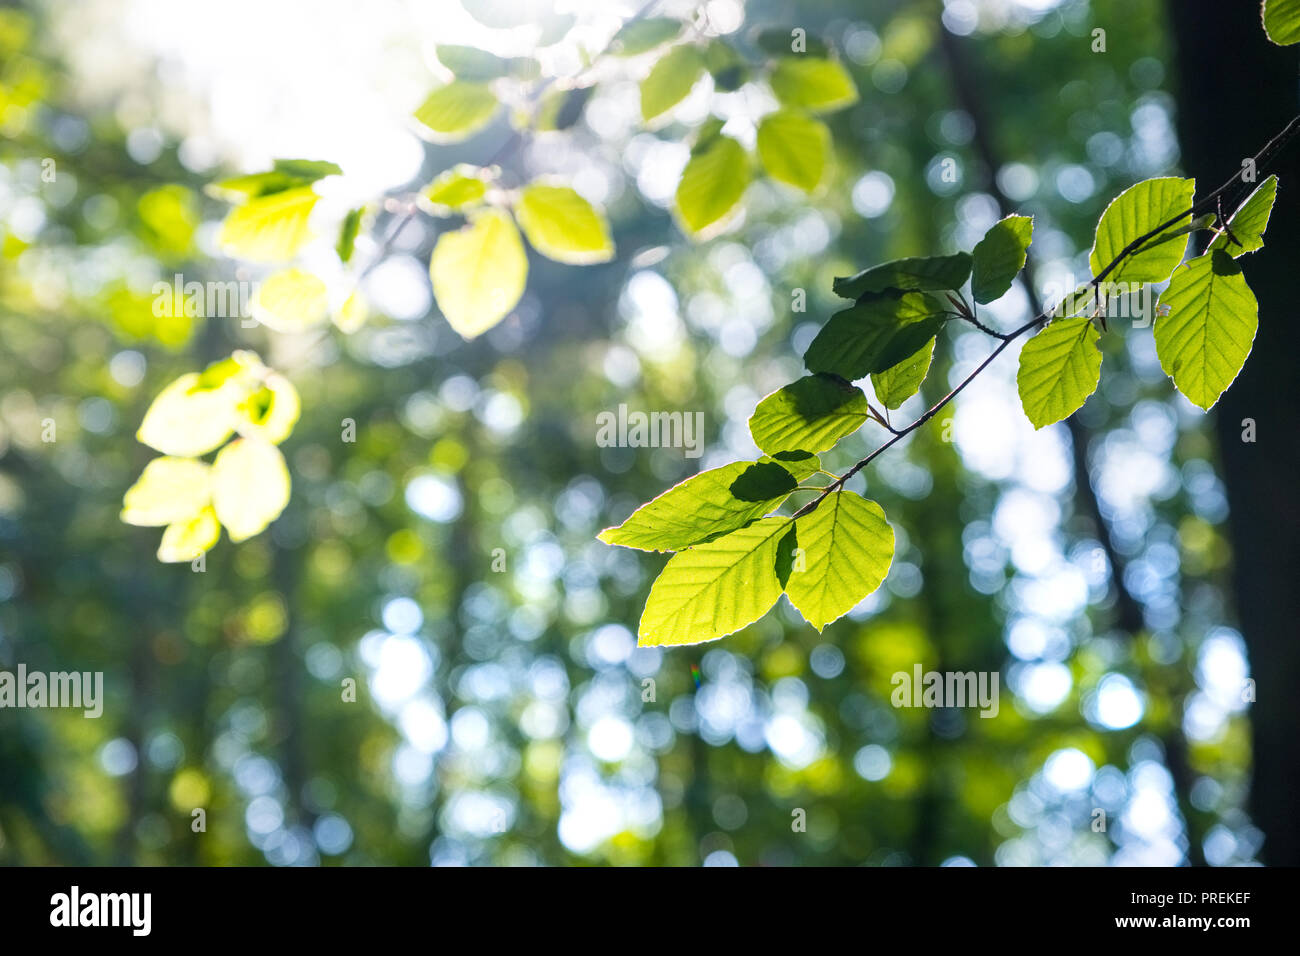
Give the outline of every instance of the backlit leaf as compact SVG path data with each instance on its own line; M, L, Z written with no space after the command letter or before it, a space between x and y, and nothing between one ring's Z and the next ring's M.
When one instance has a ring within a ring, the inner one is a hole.
M947 256L919 257L894 260L871 267L851 277L836 277L833 282L833 290L837 296L851 299L892 289L915 291L959 290L971 274L972 258L970 254L962 252Z
M928 372L932 359L935 339L931 339L918 351L902 362L885 371L871 375L872 386L879 401L887 408L891 410L897 409L909 398L917 393Z
M762 617L779 599L782 589L775 568L778 544L790 528L790 518L770 517L672 556L652 587L639 626L639 646L653 646L694 644L717 639L742 628Z
M1032 235L1033 217L1014 215L1002 219L989 229L973 250L972 294L977 303L984 304L996 300L1008 291L1017 274L1024 268Z
M139 441L167 455L189 457L202 455L218 447L234 430L239 394L228 387L201 388L199 373L186 373L170 384L153 400L135 436Z
M810 371L834 374L851 381L875 373L885 372L912 356L942 329L949 317L946 306L925 293L905 292L867 300L834 314L812 342L805 355L805 365Z
M704 62L702 54L695 46L687 44L674 47L658 60L640 86L642 119L646 121L652 120L673 107L687 96L704 71Z
M1096 345L1100 335L1088 317L1055 320L1026 343L1020 353L1017 385L1024 412L1036 429L1061 421L1082 406L1098 385L1102 355Z
M604 215L571 187L534 182L523 189L515 209L519 225L534 248L549 258L569 264L588 264L608 261L614 255L614 247Z
M757 132L757 152L767 173L775 179L797 187L811 193L822 180L830 147L830 131L823 123L795 110L779 110L762 117Z
M525 289L527 273L527 261L520 235L509 215L501 210L489 209L480 214L467 226L457 231L445 232L438 239L431 258L430 275L437 304L449 323L463 338L470 339L490 329L503 319L518 302Z
M1144 180L1125 190L1108 205L1098 224L1095 241L1090 257L1090 267L1094 276L1099 275L1128 244L1183 213L1187 214L1178 218L1159 235L1146 242L1105 277L1106 281L1135 283L1163 282L1182 259L1187 245L1187 233L1180 230L1190 223L1195 181L1174 176Z
M840 61L811 55L798 55L778 60L769 79L774 94L783 105L820 112L834 111L853 104L858 100L857 87Z
M851 610L880 586L888 572L894 555L895 535L879 505L850 491L840 490L831 493L811 512L796 520L796 540L802 555L795 560L785 584L785 593L807 621L819 631Z
M191 562L217 544L221 528L214 509L208 506L187 519L174 522L165 529L157 553L158 560L166 563Z
M750 164L744 149L735 139L720 135L712 138L704 147L693 152L684 170L676 192L676 207L681 221L686 230L698 235L712 225L723 222L736 207L750 181Z
M232 542L240 542L259 533L282 512L290 498L290 477L282 455L276 446L261 441L241 438L233 441L218 453L212 467L212 502L217 517L226 530Z
M211 469L207 463L190 458L160 457L149 462L138 479L124 495L121 520L128 524L140 526L161 526L188 519L207 506L211 499Z
M843 437L857 430L868 419L867 402L861 390L840 378L828 375L809 375L772 393L759 402L748 424L756 445L769 454L792 450L819 452L832 448Z
M218 243L224 253L237 258L261 262L280 262L293 258L301 247L312 238L309 222L311 213L320 197L309 187L291 189L253 198L231 210L224 222L218 236Z
M328 317L328 294L325 282L313 274L295 267L273 274L261 283L250 305L250 316L273 330L288 333L300 332L325 322Z
M1206 410L1212 407L1240 372L1251 350L1258 326L1258 306L1237 262L1223 252L1217 251L1198 257L1177 270L1159 301L1170 312L1157 317L1154 330L1156 350L1162 368L1178 388L1191 402Z
M413 115L427 131L428 138L435 142L449 143L465 140L487 125L497 112L499 104L495 95L486 83L463 80L456 80L432 91Z
M1235 242L1230 239L1226 231L1217 236L1206 251L1221 250L1236 258L1246 253L1254 252L1264 246L1263 235L1267 227L1276 196L1278 181L1276 175L1271 175L1261 183L1232 215L1228 224Z

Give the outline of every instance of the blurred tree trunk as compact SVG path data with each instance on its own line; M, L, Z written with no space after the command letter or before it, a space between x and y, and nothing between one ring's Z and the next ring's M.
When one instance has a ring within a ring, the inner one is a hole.
M1243 258L1244 271L1261 305L1259 332L1244 370L1216 408L1216 426L1231 515L1228 524L1233 553L1236 612L1249 653L1257 696L1251 710L1253 733L1253 781L1249 809L1266 836L1261 859L1272 865L1300 865L1300 829L1295 808L1300 802L1300 736L1297 732L1295 690L1300 681L1300 644L1296 636L1300 615L1300 504L1294 490L1300 470L1300 449L1295 440L1300 411L1300 383L1294 347L1296 264L1300 257L1300 148L1293 142L1267 171L1279 173L1280 189L1263 251ZM1173 81L1179 92L1178 126L1184 170L1195 171L1202 189L1221 184L1297 113L1297 49L1272 46L1261 29L1259 4L1218 0L1171 0L1169 7L1178 60ZM1257 442L1243 442L1243 419L1256 423Z

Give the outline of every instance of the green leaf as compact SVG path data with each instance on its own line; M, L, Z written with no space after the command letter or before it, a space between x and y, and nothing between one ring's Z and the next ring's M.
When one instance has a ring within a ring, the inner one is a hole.
M436 44L435 49L439 62L461 80L484 81L506 76L511 72L511 61L486 51L471 46L448 44Z
M495 326L515 307L524 292L527 275L527 259L518 230L506 212L488 208L462 229L442 234L435 245L430 264L430 274L435 298L440 309L454 330L465 339L471 339Z
M364 207L359 207L349 211L345 216L340 228L339 238L335 247L341 261L345 263L349 262L355 250L355 244L359 233L364 212Z
M795 49L798 39L793 30L772 28L761 31L756 38L756 44L760 50L774 57L787 57L807 54L816 57L826 58L830 52L826 43L817 37L804 34L802 38L802 49Z
M439 174L420 194L420 198L434 215L446 216L470 206L480 203L486 194L491 171L468 164L459 164Z
M671 488L638 509L619 526L605 529L598 537L604 543L650 551L676 551L735 530L775 509L787 494L780 493L764 501L742 501L731 492L732 485L754 465L749 462L735 462L691 477Z
M1157 315L1154 331L1156 350L1162 368L1182 393L1196 405L1206 410L1210 409L1240 372L1252 348L1258 325L1258 306L1237 262L1224 252L1215 251L1191 260L1186 267L1176 270L1168 288L1160 296L1160 306L1169 310L1167 315Z
M770 75L769 82L776 97L785 106L807 109L816 112L829 112L851 105L858 101L858 92L852 79L839 61L827 58L805 55L781 58Z
M1098 385L1102 355L1096 345L1100 336L1089 317L1055 320L1026 343L1020 353L1017 385L1024 412L1036 429L1061 421L1082 406Z
M835 374L849 381L889 370L913 355L942 329L949 316L945 306L924 293L905 292L863 302L834 314L813 341L805 355L805 365L810 371Z
M325 322L328 317L328 295L325 283L315 275L295 267L275 273L261 283L250 305L250 317L276 331L290 333L300 332Z
M1264 0L1262 7L1262 20L1266 34L1273 43L1282 46L1294 44L1300 41L1300 0Z
M300 416L301 406L297 391L288 379L276 372L267 372L261 385L252 389L236 409L238 416L235 429L245 438L253 438L272 444L279 444L289 437Z
M1230 217L1228 225L1237 242L1233 242L1225 232L1214 239L1206 251L1223 251L1236 258L1264 247L1263 235L1268 225L1277 190L1278 181L1276 175L1270 175L1251 194Z
M618 56L635 56L649 51L678 36L682 27L681 22L673 18L665 17L651 17L626 23L614 36L611 42L611 52Z
M994 301L1006 293L1017 275L1025 264L1033 230L1033 218L1029 216L1012 215L1001 220L989 229L973 250L972 294L977 303L984 304Z
M802 554L795 559L785 585L785 593L807 621L819 631L851 610L882 583L891 565L894 553L895 535L879 505L850 491L840 490L829 494L813 511L795 520L797 543Z
M1175 177L1162 177L1139 182L1123 192L1108 205L1098 224L1095 241L1090 257L1090 267L1094 276L1099 275L1127 245L1170 220L1175 220L1162 234L1148 241L1136 252L1130 255L1106 277L1106 281L1140 283L1164 281L1181 261L1187 245L1186 233L1175 234L1190 223L1195 180Z
M498 110L499 103L491 89L484 83L461 80L456 80L433 91L416 111L414 115L430 134L428 138L435 142L448 143L463 141L487 125Z
M777 546L792 524L789 518L770 516L708 543L700 544L672 556L652 587L639 625L639 646L655 646L696 644L726 636L761 618L776 602L783 591L776 572Z
M529 241L538 252L556 261L579 265L610 261L614 254L614 245L610 237L608 224L601 213L572 188L534 182L523 189L515 208L519 224Z
M815 453L832 448L842 438L858 429L868 419L867 402L861 390L840 378L828 375L809 375L772 393L759 402L748 424L756 446L770 454L798 450Z
M887 262L867 269L851 277L835 277L832 290L840 297L854 299L892 289L919 291L958 290L971 274L972 258L969 253L961 252L948 256L906 258Z
M932 359L935 340L932 338L918 351L902 362L883 372L872 374L871 379L873 388L878 399L888 409L893 410L899 408L908 398L917 393L928 372Z
M219 539L220 527L214 508L208 506L186 519L169 524L163 534L157 553L158 560L166 563L191 562L214 546Z
M232 202L239 202L288 190L308 186L324 177L341 174L341 167L331 162L310 160L279 159L274 161L272 170L227 179L209 185L205 191L217 198Z
M210 465L192 458L161 457L148 462L139 479L125 493L120 518L125 523L138 526L159 526L187 520L209 504L211 497Z
M722 92L731 92L740 88L746 80L748 73L745 61L731 45L722 39L714 38L706 46L703 53L705 66L712 77L715 90Z
M757 133L757 147L758 155L769 175L778 180L812 193L822 180L830 147L831 138L829 129L823 123L795 110L779 110L765 116L760 122Z
M676 192L676 207L683 225L691 234L698 234L713 224L722 222L738 203L749 183L751 174L748 158L743 147L735 140L729 137L719 135L712 138L705 147L693 152L684 170Z
M253 198L231 210L224 222L218 236L218 243L224 253L237 258L262 262L279 262L291 259L311 237L308 221L319 197L310 187L302 187Z
M801 481L820 471L821 463L817 455L804 450L795 449L777 452L771 455L765 455L759 459L759 463L775 461L788 470L795 477L796 481Z
M534 124L535 129L540 132L565 130L575 125L580 118L587 102L595 90L594 85L565 90L561 89L553 90L545 96L537 112Z
M646 121L651 120L673 107L686 97L704 70L704 62L701 52L695 46L687 44L674 47L658 60L640 86L642 118Z
M236 423L236 405L240 394L229 388L205 388L201 386L199 373L186 373L171 383L153 400L136 434L138 440L166 455L188 457L198 456L214 450L231 435Z
M240 542L259 533L282 512L290 498L290 477L281 452L273 445L255 440L241 438L231 442L218 453L212 467L212 503L217 517L226 528L232 542Z
M791 472L775 461L762 461L751 465L743 471L729 487L731 494L740 501L755 503L761 503L786 496L796 488L797 482Z

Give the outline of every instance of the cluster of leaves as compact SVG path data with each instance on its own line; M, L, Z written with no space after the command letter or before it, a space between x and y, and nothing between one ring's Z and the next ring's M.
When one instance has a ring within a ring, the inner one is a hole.
M1024 412L1037 429L1062 420L1078 409L1098 385L1101 363L1098 323L1105 323L1105 278L1136 288L1170 279L1154 331L1159 362L1182 394L1208 410L1238 374L1250 350L1257 327L1257 305L1234 258L1260 248L1278 184L1270 175L1224 224L1209 216L1193 221L1193 180L1161 177L1131 186L1109 205L1099 221L1090 261L1095 277L1070 303L1005 334L982 325L961 291L967 284L975 304L991 303L1005 294L1025 265L1034 227L1031 217L1011 215L993 225L970 253L895 260L834 281L834 292L855 304L832 315L803 356L809 374L761 399L749 423L753 441L767 457L713 469L690 478L635 511L623 524L600 533L606 543L647 550L675 552L651 590L640 624L641 644L694 644L726 636L761 618L782 595L818 630L845 614L882 583L892 561L894 534L879 505L843 488L844 482L881 451L925 422L955 395L955 390L903 430L892 427L887 414L919 391L931 363L936 336L953 318L970 321L1000 341L998 353L1020 334L1042 328L1021 350L1017 381ZM870 419L893 434L883 447L839 477L821 470L819 457ZM1192 230L1219 226L1206 251L1180 268ZM773 514L800 490L817 496L790 515ZM855 382L869 379L880 409ZM801 484L818 473L832 479L827 485Z
M290 498L290 478L283 455L276 446L290 436L301 410L296 388L283 376L267 368L254 353L240 350L199 372L187 373L171 383L152 402L137 433L138 440L163 454L150 462L124 497L121 519L130 525L166 527L156 556L163 562L193 561L216 545L222 525L234 543L258 534L283 511ZM201 457L217 451L211 464Z
M483 165L459 164L443 171L418 193L412 206L435 218L462 218L464 226L440 232L428 266L437 307L457 334L469 340L493 328L515 308L527 287L528 263L523 238L544 257L566 264L585 265L611 261L616 250L604 212L569 185L546 176L515 187L503 181L501 168L489 161ZM335 250L345 279L334 288L314 272L293 263L316 237L310 220L319 200L316 182L343 173L337 164L321 160L280 159L269 170L219 181L208 188L211 195L234 204L217 237L222 252L248 262L281 266L260 283L251 304L251 316L275 332L298 333L332 321L343 333L352 333L366 323L370 309L357 288L366 269L349 268L369 207L351 209L336 226ZM816 116L856 103L859 94L847 71L822 42L797 30L760 32L754 43L762 55L761 75L780 107L759 120L756 145L759 161L772 178L811 193L824 181L831 153L831 131ZM420 133L435 143L461 143L488 127L508 102L523 103L510 115L517 134L567 129L577 122L593 90L581 80L559 90L533 57L503 57L467 45L438 45L436 56L451 78L434 89L413 113ZM718 92L735 91L750 80L754 68L734 46L671 17L636 17L624 25L601 55L654 61L640 85L643 119L659 126L707 73ZM723 133L724 122L713 115L694 132L691 154L676 191L675 216L685 231L695 239L710 236L729 222L753 176L751 157L739 141ZM550 16L539 21L538 47L558 43L574 24L573 16ZM472 12L490 27L516 28L525 20L490 3ZM166 548L167 561L207 540L213 527L205 521L187 539L187 548Z

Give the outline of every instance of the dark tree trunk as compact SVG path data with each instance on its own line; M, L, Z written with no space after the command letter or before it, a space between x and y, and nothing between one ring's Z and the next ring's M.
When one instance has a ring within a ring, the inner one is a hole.
M1276 171L1281 183L1263 251L1242 258L1243 269L1259 301L1259 331L1244 370L1215 409L1215 423L1231 515L1227 526L1233 549L1236 612L1248 650L1257 698L1250 711L1253 725L1253 782L1249 804L1254 820L1266 835L1261 859L1272 865L1300 865L1300 829L1296 809L1300 804L1300 738L1296 692L1300 684L1300 552L1300 446L1296 442L1300 408L1300 374L1296 374L1297 284L1300 272L1300 147L1293 142L1259 178ZM1169 8L1177 55L1178 121L1185 170L1196 173L1199 186L1213 188L1230 176L1299 111L1296 47L1278 48L1262 32L1258 3L1220 0L1171 0ZM1243 442L1243 419L1254 419L1258 441Z

